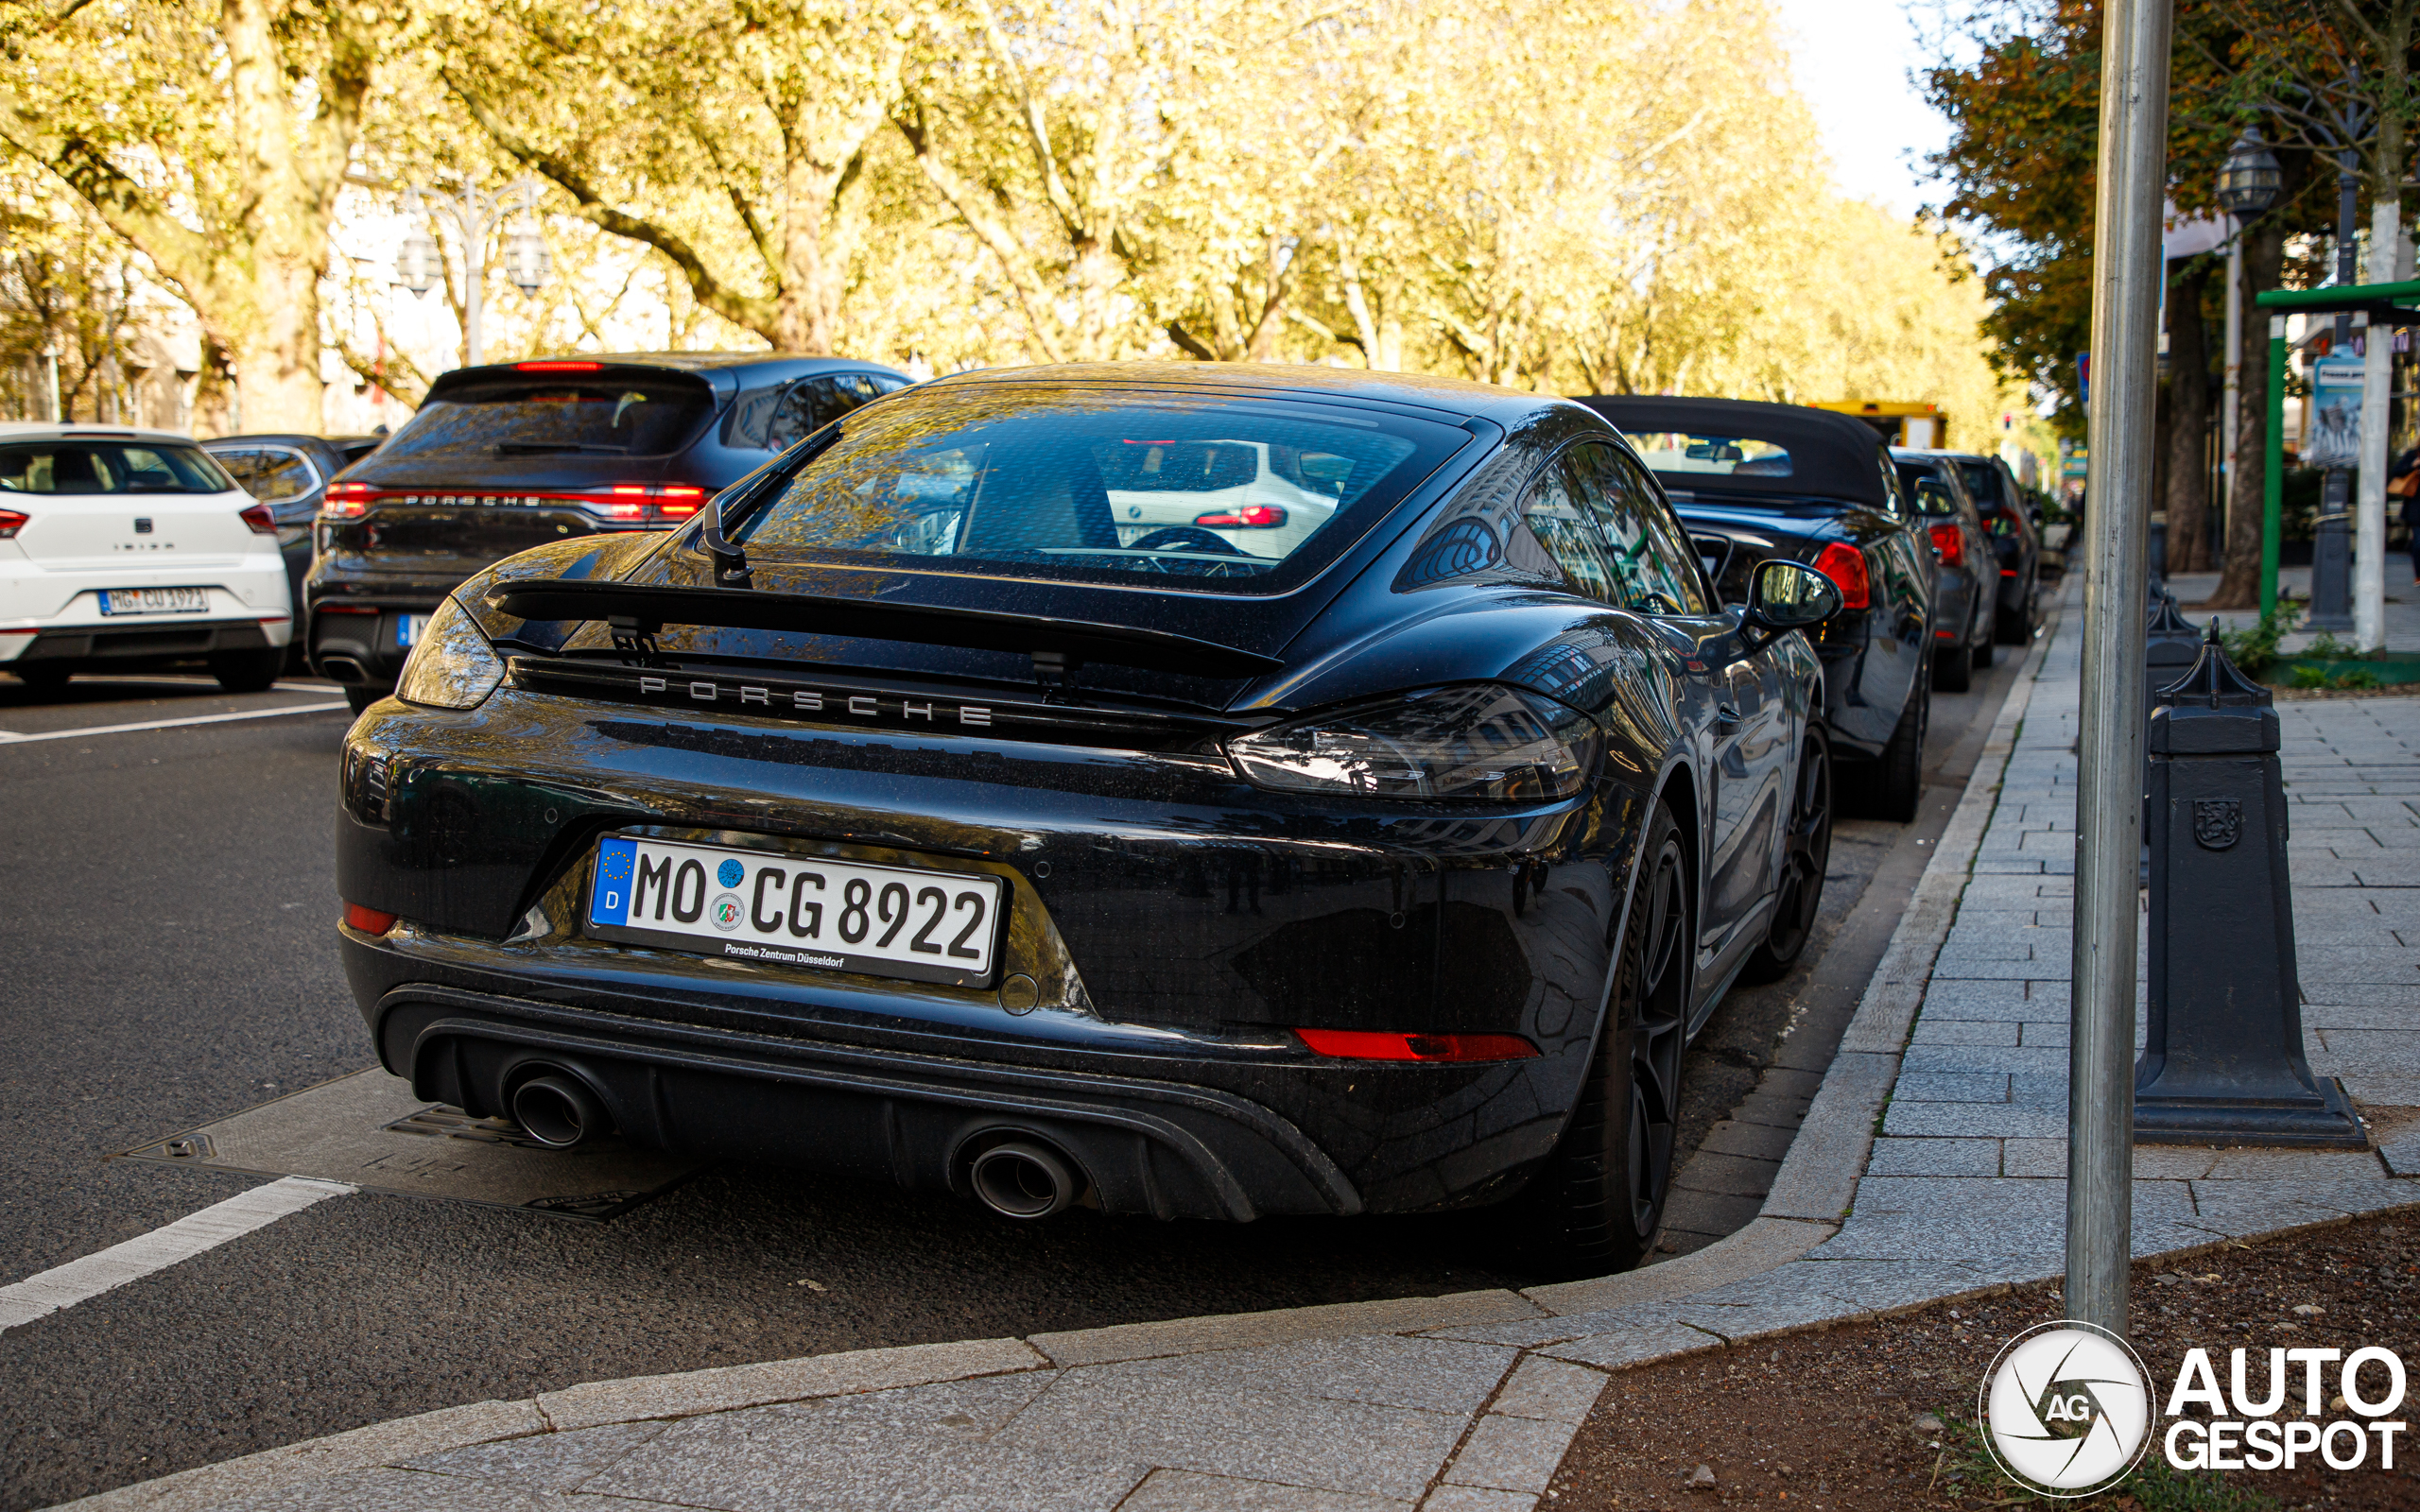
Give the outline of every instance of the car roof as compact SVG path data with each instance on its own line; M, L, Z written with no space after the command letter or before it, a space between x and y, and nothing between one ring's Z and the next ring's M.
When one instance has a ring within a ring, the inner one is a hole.
M66 423L29 421L0 421L0 440L39 438L43 437L83 438L137 439L196 445L194 437L183 433L160 429L93 423Z
M250 445L321 446L338 449L364 441L375 442L379 438L354 435L321 436L303 433L246 433L206 438L201 443L206 449Z
M1461 419L1501 419L1544 408L1572 406L1554 396L1448 377L1310 365L1189 362L1123 362L985 369L950 375L922 386L924 392L998 384L1094 384L1105 387L1179 391L1224 388L1272 394L1294 393L1413 406Z
M1624 433L1700 428L1775 442L1789 451L1793 471L1786 477L1658 472L1668 487L1744 496L1826 496L1888 509L1884 482L1873 457L1881 437L1870 426L1854 417L1806 406L1708 397L1618 395L1581 396L1577 402L1599 414Z

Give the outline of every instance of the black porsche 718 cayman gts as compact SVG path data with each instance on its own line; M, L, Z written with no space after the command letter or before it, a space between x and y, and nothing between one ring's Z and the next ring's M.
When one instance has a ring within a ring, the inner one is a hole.
M1537 1264L1577 1274L1634 1264L1653 1241L1668 1187L1682 1048L1740 971L1777 969L1802 949L1819 899L1831 827L1818 663L1800 634L1841 603L1829 580L1793 561L1764 563L1742 605L1720 604L1662 493L1619 435L1577 404L1474 384L1315 368L1065 367L964 375L879 399L793 446L676 533L575 538L515 556L468 580L439 609L390 699L373 705L347 738L338 836L343 958L385 1065L437 1099L566 1146L601 1133L696 1153L783 1160L968 1194L1016 1217L1079 1205L1159 1217L1426 1211L1507 1202Z

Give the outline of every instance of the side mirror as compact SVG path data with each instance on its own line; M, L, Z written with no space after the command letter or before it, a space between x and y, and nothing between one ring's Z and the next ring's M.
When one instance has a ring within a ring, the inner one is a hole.
M1836 614L1843 606L1841 592L1828 576L1793 560L1774 558L1759 563L1752 576L1745 618L1753 626L1777 633L1814 626Z

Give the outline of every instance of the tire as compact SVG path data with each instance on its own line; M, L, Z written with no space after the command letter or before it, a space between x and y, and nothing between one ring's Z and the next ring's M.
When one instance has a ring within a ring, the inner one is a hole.
M1915 818L1922 798L1924 746L1928 730L1930 693L1928 677L1920 675L1891 739L1867 774L1868 807L1876 816L1903 824Z
M353 686L343 688L344 696L351 711L358 715L372 705L387 696L386 690Z
M1992 636L1986 635L1972 647L1971 665L1973 669L1986 669L1992 667L1996 659L1996 642Z
M1651 808L1598 1046L1571 1118L1554 1150L1516 1200L1532 1264L1558 1277L1593 1277L1634 1268L1651 1251L1670 1189L1692 954L1690 883L1677 826L1661 801Z
M206 659L210 672L225 691L239 693L265 691L283 674L287 653L282 646L267 649L216 653Z
M20 663L11 664L9 668L20 680L34 688L46 692L55 692L66 686L74 671L72 664L60 662L37 662L30 665Z
M1819 729L1810 729L1804 746L1794 791L1773 916L1766 938L1755 947L1743 970L1743 978L1753 983L1775 982L1787 974L1805 951L1821 906L1828 863L1834 810L1832 771L1827 741Z
M1935 655L1932 662L1931 688L1941 692L1961 693L1970 690L1973 662L1962 646L1951 647L1952 655Z

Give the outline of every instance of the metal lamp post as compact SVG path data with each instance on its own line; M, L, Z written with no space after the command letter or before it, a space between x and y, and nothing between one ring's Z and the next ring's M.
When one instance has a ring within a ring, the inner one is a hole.
M430 201L453 219L464 249L464 338L466 366L480 366L484 361L482 326L487 237L505 214L519 214L523 223L505 243L507 277L527 296L532 296L551 279L551 258L535 225L534 213L542 186L526 176L507 188L514 202L509 211L500 199L467 182L457 194L433 194ZM417 296L424 296L441 272L441 257L433 240L418 222L426 215L423 189L413 186L406 188L403 213L414 222L400 249L397 266L400 281Z
M2352 629L2350 511L2352 471L2340 463L2327 467L2314 534L2309 629L2333 632ZM2338 287L2348 287L2360 282L2357 266L2358 156L2349 146L2339 152L2339 207L2334 282ZM2328 355L2339 356L2349 351L2354 320L2349 311L2336 314Z
M2243 306L2242 234L2247 225L2273 206L2282 183L2281 165L2256 130L2247 129L2233 146L2219 175L2217 198L2230 218L2226 278L2224 372L2221 423L2221 473L2226 506L2233 503L2236 452L2238 440Z

